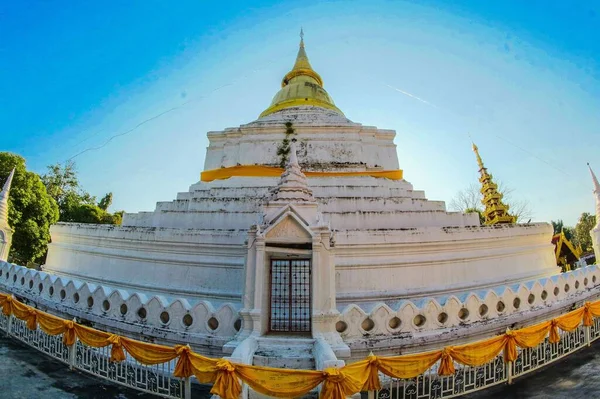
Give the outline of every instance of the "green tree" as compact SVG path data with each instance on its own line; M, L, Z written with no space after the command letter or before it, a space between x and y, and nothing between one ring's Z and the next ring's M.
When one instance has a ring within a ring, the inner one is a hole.
M48 172L42 178L50 195L54 198L58 205L61 223L62 222L105 224L120 224L122 219L122 213L113 215L107 212L108 207L111 205L113 196L111 192L107 194L96 205L96 198L81 188L78 178L74 161L63 164L58 163L48 166Z
M98 204L98 207L103 210L106 211L107 211L111 204L112 204L113 196L112 192L109 192L102 198Z
M566 238L574 243L574 235L575 229L572 227L564 226L564 224L562 220L559 220L555 221L550 221L553 226L554 232L553 234L558 234L562 231L564 231Z
M57 204L48 193L40 177L35 173L26 170L25 158L9 152L0 152L0 183L4 183L11 170L16 168L9 195L9 213L8 217L10 226L14 229L12 244L9 257L12 262L23 264L31 262L41 263L45 256L50 238L49 227L58 221L59 213Z
M586 212L582 213L576 226L574 230L575 244L580 245L583 251L589 251L593 249L592 245L592 241L591 237L590 232L596 224L596 216Z

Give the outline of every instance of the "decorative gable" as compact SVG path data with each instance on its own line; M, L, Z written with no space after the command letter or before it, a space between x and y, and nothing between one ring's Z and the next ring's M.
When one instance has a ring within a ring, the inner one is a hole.
M312 242L312 236L305 225L303 225L293 214L289 213L278 221L275 225L271 227L265 232L265 236L268 241L291 242Z

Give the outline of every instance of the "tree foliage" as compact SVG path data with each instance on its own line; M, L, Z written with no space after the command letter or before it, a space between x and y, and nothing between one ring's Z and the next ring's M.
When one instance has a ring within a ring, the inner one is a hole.
M49 229L51 225L57 222L59 218L58 205L48 193L45 186L37 173L27 171L25 159L18 155L7 152L0 152L0 180L3 185L11 170L15 167L15 173L12 183L8 201L9 205L8 221L14 231L11 249L9 256L11 261L20 264L26 264L30 262L40 263L44 259L50 237Z
M481 201L482 197L480 190L480 186L476 184L472 184L460 191L453 197L449 203L450 209L467 213L476 211L481 215L485 209ZM515 216L517 222L524 223L532 218L533 212L529 202L525 200L513 198L514 190L498 181L498 191L503 194L503 202L509 206L509 214Z
M107 211L111 204L112 204L113 196L112 192L109 192L99 201L98 206L101 209L105 211Z
M43 176L42 179L48 191L58 204L60 215L60 221L65 222L102 224L120 224L122 219L122 212L113 214L109 213L107 210L112 203L112 193L107 193L96 205L96 198L81 188L78 180L76 168L74 162L68 162L63 165L59 163L48 166L48 173Z
M596 216L589 213L585 212L581 214L578 222L575 227L574 234L576 245L580 245L583 251L588 251L593 250L592 241L591 237L590 232L594 227L596 223Z
M553 225L554 233L552 234L558 234L562 232L560 231L564 231L565 236L570 242L575 243L574 237L575 229L572 227L564 226L564 224L562 220L558 220L556 221L551 221L552 225Z

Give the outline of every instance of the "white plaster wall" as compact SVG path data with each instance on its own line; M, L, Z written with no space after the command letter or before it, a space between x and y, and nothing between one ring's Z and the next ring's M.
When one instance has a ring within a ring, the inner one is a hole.
M217 132L208 132L209 144L205 164L205 170L238 165L279 165L277 149L285 137L285 122L292 121L299 149L298 156L300 164L311 170L329 170L334 169L363 170L367 167L389 169L398 169L398 161L393 140L396 132L388 130L381 130L351 122L337 114L308 107L300 107L284 112L279 112L246 125Z
M240 301L244 260L246 250L243 244L245 233L241 235L234 232L140 228L77 224L57 224L50 229L53 238L44 269L57 274L144 291L148 290L197 298L209 298L214 301Z
M340 303L428 295L438 292L457 290L470 290L497 284L514 283L528 279L558 274L560 270L556 265L550 238L553 229L547 223L526 225L500 226L486 226L466 228L423 228L389 231L373 231L357 230L337 233L335 252L337 298Z

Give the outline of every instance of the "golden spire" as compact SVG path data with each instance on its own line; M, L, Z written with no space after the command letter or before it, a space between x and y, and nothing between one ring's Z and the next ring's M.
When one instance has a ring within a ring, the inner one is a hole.
M294 66L284 77L281 84L282 89L276 94L269 108L259 115L262 117L287 108L301 106L313 106L330 109L338 112L343 115L341 111L337 108L328 93L324 90L322 79L318 73L314 71L310 63L305 49L303 28L300 32L300 41L299 48Z
M484 224L489 225L504 223L516 223L516 218L508 213L509 207L502 202L503 195L497 191L498 186L493 181L492 175L488 173L485 167L478 151L478 147L473 143L473 150L476 155L479 168L480 177L479 180L482 185L481 192L483 196L482 202L485 207L483 214L484 216Z

